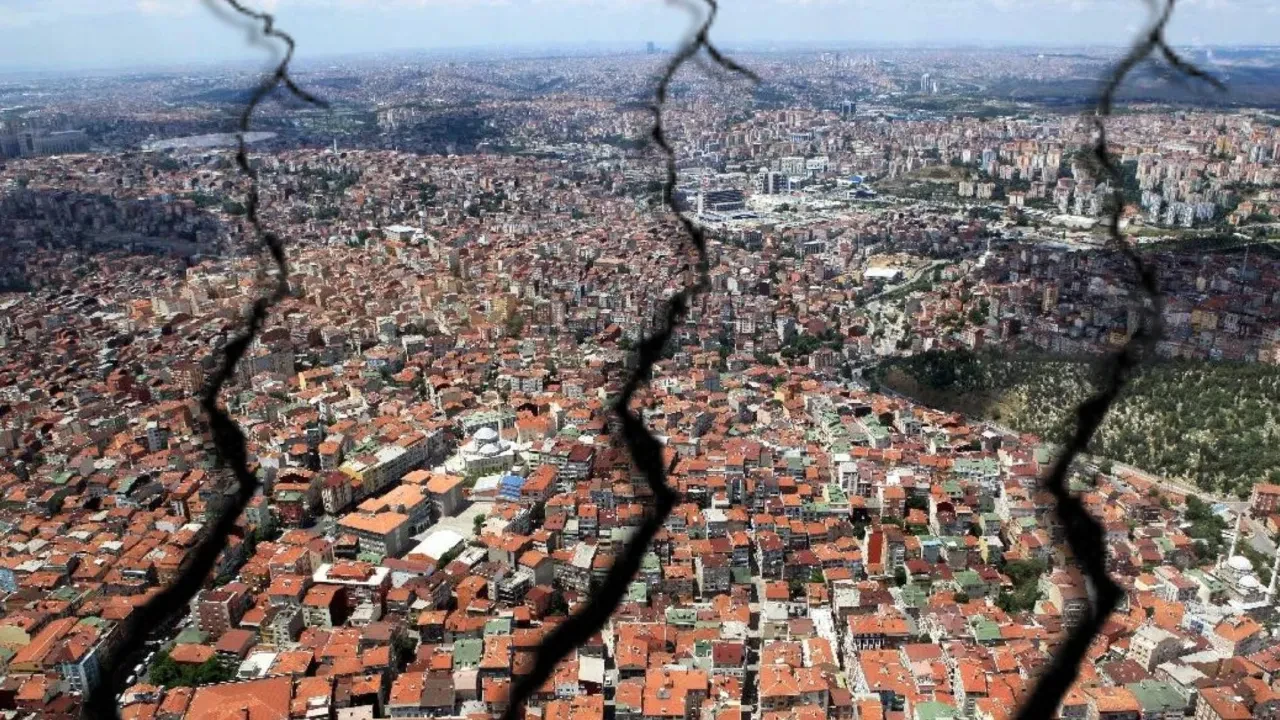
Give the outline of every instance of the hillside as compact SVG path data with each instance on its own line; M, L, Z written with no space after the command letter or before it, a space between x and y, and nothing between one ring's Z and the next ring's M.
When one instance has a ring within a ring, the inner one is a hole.
M1256 364L1214 363L1171 361L1149 366L1136 377L1095 437L1089 452L1170 477L1189 481L1206 490L1245 497L1254 482L1280 480L1280 368ZM935 351L888 362L879 367L876 378L885 386L935 406L968 413L1058 442L1069 429L1074 407L1098 386L1095 366L1078 360Z

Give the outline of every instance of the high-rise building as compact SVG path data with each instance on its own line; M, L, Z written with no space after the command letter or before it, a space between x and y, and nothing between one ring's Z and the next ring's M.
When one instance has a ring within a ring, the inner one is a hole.
M196 616L199 630L212 638L217 638L230 629L237 627L244 610L244 595L236 590L229 590L222 587L202 592L198 600Z
M845 100L841 103L840 112L842 118L852 118L856 113L856 102L852 100Z
M39 116L23 113L22 108L6 110L0 110L0 158L11 158L86 152L89 148L89 140L84 131L65 129L70 120L63 115Z
M656 54L657 50L655 43L652 41L648 41L646 44L646 53L650 55Z
M72 130L48 132L37 130L23 130L9 134L0 134L0 157L12 158L77 153L89 151L89 141L83 130Z
M929 93L931 86L931 76L928 72L922 74L919 88L921 93Z
M789 178L783 173L763 168L757 173L754 179L754 187L757 194L780 194L789 190Z
M778 168L781 172L790 176L800 176L805 174L806 170L806 160L804 157L792 156L781 158L778 162Z

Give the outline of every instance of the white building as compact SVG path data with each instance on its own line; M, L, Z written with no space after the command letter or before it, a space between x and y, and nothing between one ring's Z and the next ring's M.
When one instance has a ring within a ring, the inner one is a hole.
M498 432L490 427L486 426L479 429L471 439L460 448L463 467L468 475L500 473L516 465L516 452L514 446L501 438Z

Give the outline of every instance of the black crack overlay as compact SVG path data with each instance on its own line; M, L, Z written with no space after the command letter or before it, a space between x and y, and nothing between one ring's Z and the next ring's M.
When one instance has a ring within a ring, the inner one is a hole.
M238 14L262 24L262 36L283 40L287 50L273 72L255 89L240 116L238 132L237 166L251 181L247 191L246 216L256 236L269 250L276 275L271 292L253 302L243 330L226 344L221 364L205 386L200 402L208 418L212 439L220 462L231 470L238 484L235 494L227 498L219 516L204 539L190 553L187 565L178 577L143 606L132 613L121 630L119 642L102 665L101 680L83 708L87 717L108 720L118 719L116 696L123 689L129 665L138 654L150 632L181 612L203 587L239 518L261 485L250 467L245 436L230 415L219 405L218 398L238 363L260 331L271 308L288 294L288 268L283 243L277 235L265 229L258 214L259 201L258 174L249 163L244 135L249 131L254 110L273 91L282 85L290 94L309 104L327 108L327 103L297 86L288 73L295 46L292 36L275 28L273 15L250 9L237 0L225 0Z
M684 317L692 299L710 286L705 231L679 211L674 196L677 180L675 152L666 135L662 112L667 100L669 85L680 68L704 49L715 65L759 83L757 75L726 56L712 45L708 36L718 11L717 0L705 0L709 11L695 33L670 60L658 82L651 111L654 119L650 137L665 155L666 175L662 196L664 203L677 217L697 252L697 281L673 296L666 304L660 329L642 341L637 348L638 365L613 403L633 463L644 475L654 498L654 508L632 538L623 554L614 561L601 587L594 591L587 605L556 627L539 646L532 671L513 686L502 720L518 720L523 707L550 676L559 662L602 629L623 598L630 583L637 574L643 557L650 543L665 522L677 500L677 493L667 484L663 456L663 447L629 405L636 392L649 378L675 328ZM681 269L681 274L689 268L687 262Z
M1063 526L1070 549L1093 589L1089 615L1070 631L1018 713L1017 720L1038 720L1055 715L1064 696L1074 683L1086 653L1122 597L1123 591L1106 570L1107 550L1103 526L1088 513L1079 499L1068 491L1066 480L1071 464L1082 454L1141 361L1152 355L1162 333L1162 299L1154 268L1146 262L1119 230L1124 204L1122 174L1107 146L1105 119L1112 114L1115 93L1133 68L1158 51L1172 67L1185 76L1208 83L1219 90L1225 90L1223 83L1181 58L1166 42L1164 30L1174 11L1176 0L1167 0L1149 30L1114 68L1098 99L1093 119L1097 136L1092 149L1092 159L1112 183L1108 229L1110 242L1130 261L1136 273L1142 296L1139 301L1143 316L1139 326L1122 349L1107 360L1103 375L1104 388L1077 407L1075 432L1043 481L1043 487L1055 497L1057 517Z

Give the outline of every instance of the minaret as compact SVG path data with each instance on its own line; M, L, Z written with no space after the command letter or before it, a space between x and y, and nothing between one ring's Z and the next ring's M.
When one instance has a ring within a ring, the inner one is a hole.
M1266 595L1266 604L1270 605L1274 602L1278 579L1280 579L1280 548L1278 548L1275 554L1275 559L1271 571L1271 578Z
M1243 511L1237 514L1237 520L1231 545L1227 554L1225 557L1228 560L1235 556L1237 544L1240 536L1240 529L1243 516ZM1219 558L1219 566L1221 563L1223 558Z

